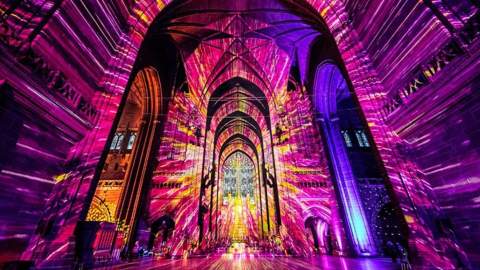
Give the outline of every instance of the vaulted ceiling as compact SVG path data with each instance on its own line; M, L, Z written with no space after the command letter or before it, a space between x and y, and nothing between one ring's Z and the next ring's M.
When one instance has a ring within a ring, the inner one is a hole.
M305 4L300 1L271 0L259 1L239 1L201 0L199 1L179 1L171 3L162 13L152 26L154 33L158 35L169 34L181 52L190 88L201 96L203 101L208 101L210 95L223 83L234 77L241 77L257 85L270 100L274 93L286 85L291 63L295 60L296 54L306 54L312 41L318 38L326 29L316 12L308 9L309 5Z
M223 159L229 152L242 149L263 156L263 151L269 151L273 143L272 119L277 118L294 66L297 73L303 73L305 78L308 68L308 56L314 42L330 33L316 10L311 9L309 4L296 0L229 1L215 0L189 0L187 1L174 1L165 8L152 24L146 38L149 50L161 49L166 42L175 46L182 66L182 79L188 85L189 97L206 117L206 141L211 142L212 148L207 151L215 159ZM152 54L157 62L169 60ZM166 61L163 66L170 65ZM230 149L225 152L226 146Z

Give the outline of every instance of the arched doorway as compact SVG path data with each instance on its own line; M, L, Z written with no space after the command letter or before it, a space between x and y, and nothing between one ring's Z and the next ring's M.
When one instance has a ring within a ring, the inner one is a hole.
M256 189L256 185L258 178L253 160L244 152L240 151L235 151L226 158L221 167L221 174L219 175L223 180L220 185L220 190L221 208L220 212L223 220L223 229L220 233L220 238L226 238L233 242L246 242L254 239L258 240L259 236L258 226L259 220L257 213L258 201L258 189Z
M317 122L321 129L328 152L330 167L337 186L337 193L342 206L349 236L356 254L363 256L383 255L382 244L386 240L383 234L379 233L379 229L373 216L381 204L388 202L393 206L391 195L388 186L385 170L376 150L375 145L370 135L369 129L363 117L359 106L344 74L334 60L325 60L315 67L313 89L313 100ZM389 222L396 223L395 235L400 234L405 224L401 215L394 215Z
M327 254L331 255L333 250L332 238L331 234L330 225L320 217L316 217L310 216L312 217L307 218L305 222L305 227L311 235L313 241L314 247L317 252L321 254Z
M338 67L334 64L330 62L324 62L316 68L313 97L314 106L318 114L317 120L323 132L327 146L332 168L342 203L352 242L357 254L366 255L371 255L376 253L375 243L372 235L364 209L353 171L351 163L348 156L347 149L351 145L351 141L341 130L338 114L338 106L343 102L347 102L351 99L351 95L347 83Z
M125 95L121 110L119 110L119 119L112 131L112 136L108 143L107 153L98 182L94 197L87 214L86 221L95 222L105 222L122 224L123 228L128 232L126 241L129 249L133 246L136 228L141 208L141 202L147 182L149 172L148 168L153 155L152 147L155 143L155 137L159 130L162 108L162 91L160 78L156 69L152 67L147 67L138 71Z
M150 229L150 233L148 245L148 250L153 250L156 241L160 241L160 246L163 247L173 232L175 228L175 222L171 214L167 213L152 223Z

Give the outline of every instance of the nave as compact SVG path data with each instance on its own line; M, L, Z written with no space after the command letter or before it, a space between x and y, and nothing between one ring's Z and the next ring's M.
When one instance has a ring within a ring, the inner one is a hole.
M98 267L97 270L131 270L135 269L152 270L160 269L179 270L194 270L198 269L211 270L256 270L260 269L269 270L347 270L351 269L360 270L401 270L401 265L393 263L388 259L380 258L373 259L359 258L345 258L329 256L306 258L284 257L275 257L266 255L260 256L245 254L231 254L215 255L216 254L203 258L177 259L162 259L152 260L154 259L139 260L108 267Z

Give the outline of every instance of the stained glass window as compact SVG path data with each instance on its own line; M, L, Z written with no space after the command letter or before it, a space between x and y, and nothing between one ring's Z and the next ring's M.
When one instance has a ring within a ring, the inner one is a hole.
M239 196L244 198L248 197L253 198L254 194L254 180L253 182L254 174L254 166L250 159L244 154L239 151L228 158L223 168L224 176L223 193L224 197L232 196L233 197Z
M124 134L120 132L118 132L115 134L110 147L110 150L118 150L122 147L121 146L124 136Z
M366 135L364 131L362 130L356 130L355 134L360 147L367 148L365 147L370 147L370 144Z
M132 150L133 148L134 143L136 139L136 135L137 137L136 133L131 133L128 141L127 150Z
M353 146L352 143L350 136L351 135L349 135L347 130L342 130L341 132L347 147L351 147Z

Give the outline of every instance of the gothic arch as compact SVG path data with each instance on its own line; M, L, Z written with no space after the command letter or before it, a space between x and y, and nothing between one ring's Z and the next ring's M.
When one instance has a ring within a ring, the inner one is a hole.
M114 179L122 182L120 193L116 202L111 202L116 204L114 216L107 222L114 222L121 221L125 224L129 225L132 229L136 228L141 209L141 205L145 195L145 189L148 184L149 175L152 173L152 166L151 161L153 158L155 147L159 143L154 139L159 134L162 111L162 89L159 75L156 69L152 67L145 67L137 72L133 79L130 87L124 94L121 108L118 112L117 120L113 126L110 139L107 142L105 151L107 152L106 159L99 163L104 172L99 177L98 181L103 181L106 170L108 173L107 161L112 159L117 160L120 154L127 155L127 159L125 165L127 167L120 179ZM117 132L127 128L126 134L115 140ZM106 220L96 218L89 214L86 220L97 221L104 221ZM96 203L92 202L89 212L94 211ZM130 234L127 240L130 246L133 234ZM131 128L133 128L135 136L129 135ZM96 193L100 192L99 187L96 187ZM128 137L128 142L123 139ZM113 142L116 146L112 147ZM118 163L114 166L117 167Z

